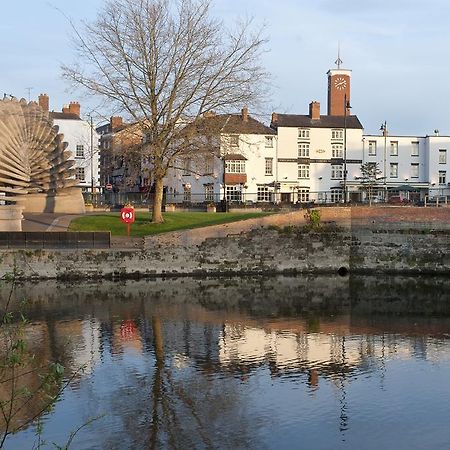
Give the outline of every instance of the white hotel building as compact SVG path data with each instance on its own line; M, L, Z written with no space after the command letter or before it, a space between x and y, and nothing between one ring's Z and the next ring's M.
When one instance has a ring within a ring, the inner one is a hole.
M425 136L391 136L385 123L378 135L364 135L363 126L357 116L351 114L350 103L351 70L341 69L339 60L338 68L328 71L328 95L327 114L321 114L319 102L311 102L308 115L273 113L270 128L249 116L245 107L240 114L215 116L223 121L220 138L220 150L207 161L203 161L203 168L192 169L189 161L185 161L186 170L174 169L165 180L167 202L217 202L225 197L232 202L332 203L344 201L345 192L347 201L367 201L367 195L362 188L361 177L361 165L365 163L376 163L381 173L372 194L378 201L393 200L423 201L427 198L445 197L450 196L450 136L429 135Z

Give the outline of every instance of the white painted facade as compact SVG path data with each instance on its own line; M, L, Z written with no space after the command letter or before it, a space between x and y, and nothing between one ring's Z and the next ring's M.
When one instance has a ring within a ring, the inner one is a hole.
M77 186L90 192L92 184L96 190L100 187L99 176L99 152L98 148L99 136L95 129L92 129L89 122L81 119L77 119L55 118L53 123L59 127L59 133L64 134L64 141L68 143L67 149L71 152L72 158L75 162L75 168L79 182ZM91 149L91 132L93 145Z
M224 192L228 202L246 202L251 203L276 201L277 163L277 137L272 129L267 128L267 134L256 134L222 133L220 140L220 148L219 152L206 153L197 159L183 160L178 161L175 169L171 169L165 179L166 195L166 203L173 203L191 202L195 203L210 202L218 202L224 198Z

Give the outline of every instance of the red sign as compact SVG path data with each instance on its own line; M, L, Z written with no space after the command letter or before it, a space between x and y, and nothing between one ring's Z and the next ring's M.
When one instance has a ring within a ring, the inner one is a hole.
M135 220L135 213L134 208L130 207L125 207L121 209L121 220L122 222L127 224L129 223L133 223Z

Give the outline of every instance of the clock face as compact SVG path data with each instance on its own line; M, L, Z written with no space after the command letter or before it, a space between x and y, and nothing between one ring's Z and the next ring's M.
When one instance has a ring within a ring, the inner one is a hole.
M346 88L347 84L347 82L345 78L341 77L337 77L334 82L335 88L338 90L342 90Z

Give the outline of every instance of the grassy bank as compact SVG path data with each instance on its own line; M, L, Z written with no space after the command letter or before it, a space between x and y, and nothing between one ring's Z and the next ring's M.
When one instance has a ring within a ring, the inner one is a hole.
M136 212L136 221L131 226L131 236L141 236L150 235L180 230L196 228L238 221L258 217L263 217L270 213L215 213L193 212L165 213L163 214L165 222L162 224L154 224L150 222L150 216L148 212ZM111 231L112 235L117 236L126 235L126 225L121 222L119 213L105 213L101 214L89 215L75 219L70 224L69 231Z

